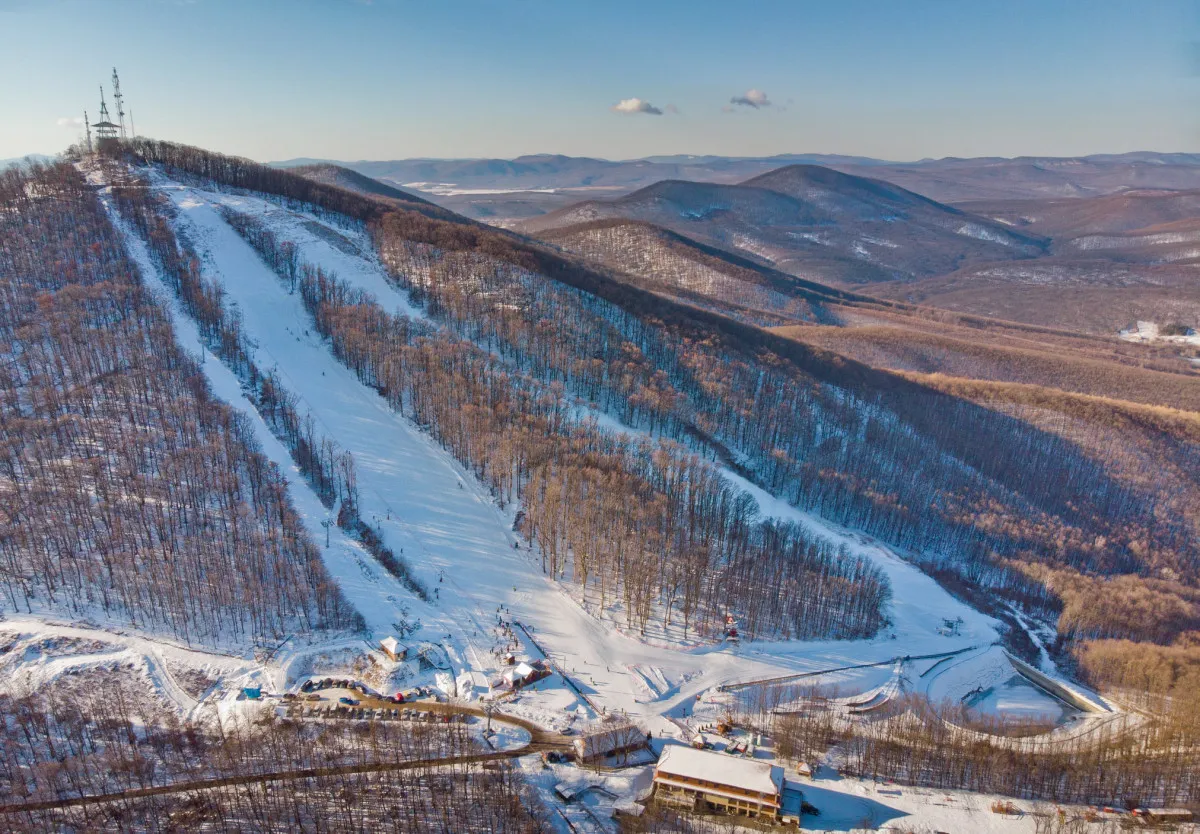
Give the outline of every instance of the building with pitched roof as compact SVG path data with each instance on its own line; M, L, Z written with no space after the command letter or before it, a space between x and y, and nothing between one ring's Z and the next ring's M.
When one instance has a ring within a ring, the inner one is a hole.
M699 811L709 810L780 821L783 802L784 772L782 767L769 763L673 744L664 748L655 769L654 777L655 797L668 804Z

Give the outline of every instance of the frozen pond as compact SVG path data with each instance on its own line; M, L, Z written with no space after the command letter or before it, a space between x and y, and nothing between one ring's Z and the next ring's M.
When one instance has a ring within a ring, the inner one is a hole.
M1052 722L1057 723L1063 721L1072 710L1019 675L1015 674L1005 682L989 689L969 701L967 705L981 714L1020 721Z

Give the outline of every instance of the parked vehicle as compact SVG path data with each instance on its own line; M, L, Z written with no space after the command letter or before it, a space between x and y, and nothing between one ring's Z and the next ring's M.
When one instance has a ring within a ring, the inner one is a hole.
M359 704L358 700L345 696L339 698L339 703L344 704L350 706L355 706Z

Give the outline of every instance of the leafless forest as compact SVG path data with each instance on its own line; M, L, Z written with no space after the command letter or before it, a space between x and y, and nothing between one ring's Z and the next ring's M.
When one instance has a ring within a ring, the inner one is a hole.
M194 831L288 831L329 832L366 831L495 832L525 834L542 831L540 807L506 761L487 767L469 758L482 752L461 724L435 725L400 722L346 722L236 721L211 730L180 722L171 711L146 696L135 679L94 678L86 673L50 694L0 698L0 795L11 801L32 803L216 779L223 783L189 791L4 815L5 830L27 832L51 830ZM263 782L257 775L323 768L320 776ZM378 772L372 767L417 762L408 769Z
M523 530L538 546L546 572L598 590L601 602L620 599L631 625L643 631L656 610L668 626L677 616L685 631L721 622L725 610L739 611L748 633L776 633L799 637L856 637L876 632L888 591L882 575L862 560L837 555L796 528L754 524L749 501L720 478L709 465L680 446L606 434L593 425L571 419L562 384L540 382L539 375L498 359L474 342L383 311L374 299L307 264L300 264L299 290L319 332L329 337L336 355L403 414L426 428L504 501L520 500L524 513ZM249 217L227 210L225 217L288 283L292 279L287 247Z
M1076 642L1099 637L1175 644L1200 622L1192 596L1200 567L1196 481L1200 455L1194 430L1174 415L1055 394L993 387L986 392L878 368L657 295L614 272L561 255L501 231L396 207L241 160L168 143L137 139L132 148L144 160L165 165L178 175L208 177L229 186L254 188L365 224L394 276L460 337L505 359L513 372L590 403L634 428L672 439L702 456L715 457L797 504L919 555L926 569L986 608L995 594L1053 618L1070 606L1069 577L1121 576L1124 583L1148 587L1128 600L1142 609L1118 634L1066 628ZM1181 603L1170 627L1163 629L1152 604L1166 595ZM364 358L368 343L354 338L338 349ZM1036 337L1066 343L1062 335L1026 329ZM497 477L501 494L513 478L508 470ZM396 402L400 408L426 408L422 402ZM963 327L984 326L959 315ZM1135 425L1131 441L1120 430Z
M1047 802L1110 805L1125 801L1138 805L1167 805L1192 802L1200 788L1197 752L1200 739L1200 711L1195 689L1172 701L1158 701L1162 717L1146 729L1135 731L1114 727L1076 742L1048 743L1043 737L1024 742L1002 736L1020 728L1000 726L989 728L1002 737L965 731L961 705L935 705L913 697L890 706L887 714L849 727L829 712L818 709L775 715L772 729L784 754L803 760L815 760L833 749L842 772L871 779L946 789L961 789Z
M4 537L0 537L0 568L7 607L13 610L47 609L78 615L100 614L117 622L160 630L192 643L276 638L294 629L352 628L356 617L327 575L318 553L290 507L282 475L258 453L251 433L234 412L211 397L200 369L179 349L164 311L145 289L95 195L72 165L57 164L0 174L0 248L3 411L0 421Z

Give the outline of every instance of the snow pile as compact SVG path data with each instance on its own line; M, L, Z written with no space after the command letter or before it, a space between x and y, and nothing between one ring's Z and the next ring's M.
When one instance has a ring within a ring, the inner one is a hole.
M1150 321L1138 321L1132 326L1120 331L1118 335L1122 340L1140 343L1152 343L1156 342L1200 346L1200 333L1192 329L1188 334L1180 335L1162 335L1160 324Z

